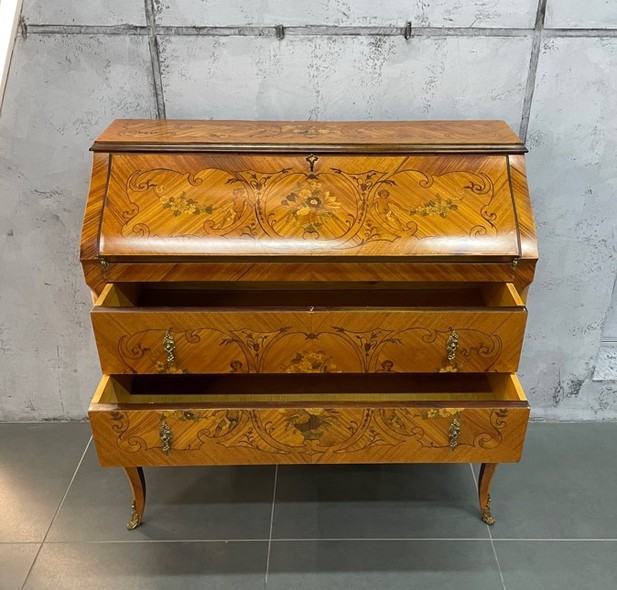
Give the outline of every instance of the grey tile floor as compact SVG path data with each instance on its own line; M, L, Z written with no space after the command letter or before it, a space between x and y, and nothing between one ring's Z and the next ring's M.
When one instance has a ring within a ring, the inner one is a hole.
M374 589L611 590L617 589L617 470L616 466L617 424L531 424L522 463L499 467L493 487L493 510L498 523L489 529L478 518L475 495L477 466L463 465L166 468L146 469L148 496L144 525L131 533L125 527L131 497L122 470L98 467L87 424L64 424L0 424L0 590L77 589L291 589Z

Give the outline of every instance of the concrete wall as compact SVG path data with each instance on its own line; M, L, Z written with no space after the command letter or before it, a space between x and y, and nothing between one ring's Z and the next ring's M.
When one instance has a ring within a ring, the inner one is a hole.
M592 380L616 272L615 239L617 195L617 3L600 0L570 0L498 0L397 0L378 4L364 0L145 0L85 0L80 2L24 0L25 34L18 37L0 120L0 416L6 420L82 419L99 375L88 315L90 303L77 260L79 227L88 184L91 140L114 117L361 119L504 118L529 142L529 177L539 228L542 259L529 300L530 318L521 374L538 419L617 419L617 384ZM412 21L411 39L404 39L406 21Z

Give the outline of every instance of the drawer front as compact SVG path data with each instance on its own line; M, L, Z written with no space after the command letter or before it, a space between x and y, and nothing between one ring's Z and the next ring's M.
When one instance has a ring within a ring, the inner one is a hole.
M503 406L470 407L464 404L451 407L417 406L387 407L343 407L237 408L215 409L154 407L150 409L109 409L95 405L91 406L90 419L100 463L107 466L250 464L458 462L511 462L520 460L530 408L503 402Z
M518 366L526 319L525 308L474 310L372 310L295 312L287 311L217 311L193 309L162 309L158 310L98 308L91 314L103 372L109 374L135 373L299 373L354 372L515 372Z

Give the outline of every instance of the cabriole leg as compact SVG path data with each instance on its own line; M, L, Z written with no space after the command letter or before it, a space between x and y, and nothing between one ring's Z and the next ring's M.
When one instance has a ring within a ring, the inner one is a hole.
M497 463L483 463L481 466L479 478L479 502L482 520L488 525L492 525L496 522L491 513L491 501L490 490L493 478L497 467Z
M146 487L144 474L142 467L125 467L124 470L129 480L133 498L132 505L132 512L131 517L127 524L127 529L132 530L138 527L142 522L143 513L145 505L146 493Z

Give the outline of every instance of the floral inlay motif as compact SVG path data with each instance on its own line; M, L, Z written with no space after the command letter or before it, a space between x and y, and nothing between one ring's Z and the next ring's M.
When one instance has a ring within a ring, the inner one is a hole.
M161 204L164 209L170 209L175 217L179 216L184 213L194 214L196 215L205 213L211 215L214 209L212 205L202 205L192 198L188 198L186 192L183 192L176 196L171 195L162 196L160 199Z
M467 423L466 432L458 430L463 413L458 408L413 408L409 407L371 408L330 408L220 409L208 409L197 411L176 410L152 415L152 420L137 420L132 423L131 412L112 411L108 413L111 431L115 434L117 447L122 453L135 453L161 447L160 424L168 425L163 434L171 444L174 434L179 434L168 450L172 455L185 452L210 455L221 451L220 447L240 449L275 455L299 453L313 455L329 452L343 455L361 453L374 447L406 448L413 452L419 448L435 450L453 448L453 443L473 449L495 449L502 444L506 435L517 437L517 426L527 423L527 415L524 410L512 413L507 409L474 409L474 419Z
M328 190L324 190L316 175L311 174L304 180L297 183L293 191L286 196L281 202L282 206L289 207L289 215L292 219L294 224L303 227L307 233L315 233L323 224L325 220L338 218L334 212L340 208L340 204L336 197Z
M246 368L244 366L243 362L239 360L235 360L230 363L230 373L246 373L248 372Z
M435 198L428 201L423 206L410 209L410 215L418 215L424 217L438 215L445 219L450 211L455 211L459 208L456 200L449 198L444 199L441 195L437 194Z
M326 427L331 424L336 420L338 412L332 409L309 410L302 408L295 410L289 410L286 419L287 424L286 428L292 428L298 431L302 436L305 441L317 441L324 435Z
M303 330L301 325L284 326L275 331L263 332L248 329L232 330L218 323L174 331L178 348L171 363L160 342L166 328L152 328L120 336L117 345L117 358L121 360L126 368L117 372L134 373L202 373L206 368L213 373L290 373L294 374L355 372L364 373L390 373L415 371L419 365L436 372L489 371L500 361L504 343L499 333L489 333L470 328L457 328L456 333L460 337L455 366L448 358L446 348L452 329L441 330L409 325L400 330L377 327L372 331L356 332L341 326L330 326L316 332ZM415 358L420 351L424 353L420 359ZM391 321L386 326L395 326Z
M303 240L302 248L317 248L320 241L327 241L335 251L362 248L373 242L376 251L388 251L379 242L408 242L411 253L424 250L417 240L438 238L450 229L434 221L449 217L457 210L457 232L474 237L497 236L502 228L513 224L512 212L504 209L504 217L499 219L492 203L496 195L495 180L484 173L462 170L452 170L437 174L416 169L413 159L396 158L381 170L344 170L322 165L321 172L305 172L294 165L263 172L248 167L236 170L208 167L193 172L162 168L135 171L126 181L126 201L113 204L120 210L123 237L130 240L139 237L195 237L240 239L238 253L248 248L252 254L273 248L287 251L296 244L292 240ZM166 224L162 235L159 228L170 218L156 215L156 208L161 208L179 222ZM309 156L308 165L315 161Z
M388 359L382 361L379 368L375 371L378 373L388 373L397 372L394 368L394 362Z
M186 368L182 368L178 367L174 364L165 363L161 361L156 361L155 366L157 373L166 374L186 374L190 372Z
M242 361L236 359L230 363L230 368L232 373L239 373L260 372L264 353L279 339L289 331L289 327L283 327L274 332L255 332L246 329L234 330L229 330L229 336L220 341L219 346L236 345L244 352L247 364L245 367Z
M337 368L332 359L324 350L312 352L308 351L298 352L285 369L286 373L323 373L340 372Z

